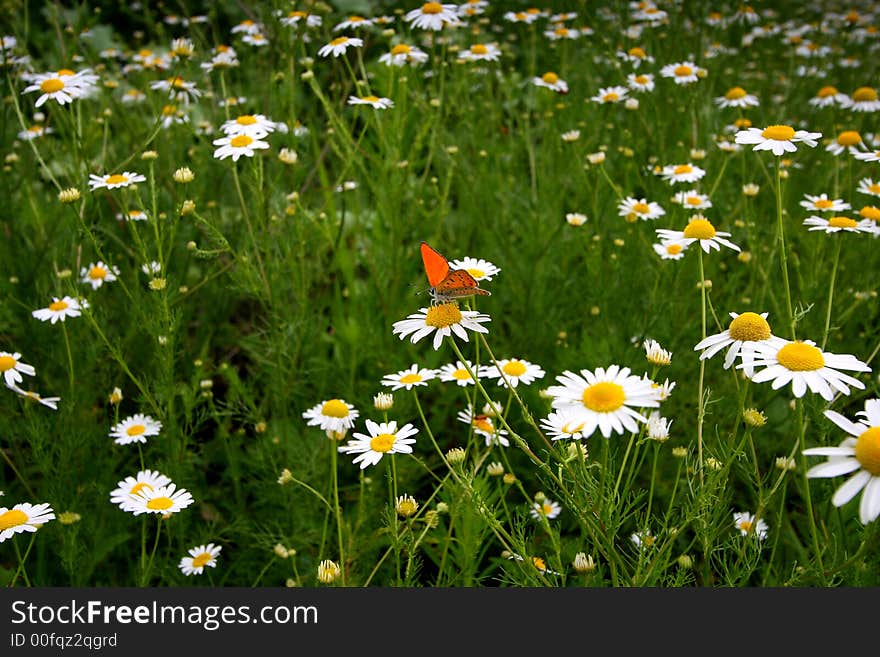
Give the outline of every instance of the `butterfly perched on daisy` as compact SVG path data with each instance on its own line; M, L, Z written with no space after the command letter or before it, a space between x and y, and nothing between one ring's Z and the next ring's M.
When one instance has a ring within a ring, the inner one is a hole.
M429 292L434 304L445 303L463 298L477 295L488 296L490 292L479 287L479 283L468 271L461 269L453 269L445 257L429 245L423 241L420 247L422 259L429 285Z

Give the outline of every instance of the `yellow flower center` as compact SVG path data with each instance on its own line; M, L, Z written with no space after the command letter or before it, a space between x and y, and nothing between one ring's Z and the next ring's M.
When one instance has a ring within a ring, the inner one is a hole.
M108 176L105 182L108 184L123 184L128 182L128 177L124 175L120 174L114 174L109 176Z
M138 55L141 58L146 58L152 56L152 51L148 49L139 50Z
M567 434L574 434L581 431L585 427L585 422L578 423L566 422L561 428L561 432Z
M470 268L465 270L474 278L478 280L482 279L487 274L483 270L475 268Z
M60 300L52 303L47 307L52 311L57 312L65 310L70 306L64 301Z
M833 205L833 201L828 199L819 199L814 202L815 207L819 209L830 209Z
M240 125L253 125L257 123L256 117L252 115L242 115L236 118L236 123Z
M609 102L614 102L620 99L618 94L613 92L610 92L605 94L602 97L603 100Z
M237 135L230 140L230 146L237 148L243 148L248 146L255 140L249 136L245 135Z
M437 328L444 328L460 322L462 318L461 312L456 304L449 303L430 306L426 314L425 325Z
M740 87L734 87L729 89L725 95L725 98L729 100L735 100L740 99L746 96L747 94L746 90Z
M753 521L743 520L739 522L739 529L747 533L751 531L753 526Z
M763 316L753 312L745 312L732 320L729 325L728 330L730 336L733 340L742 341L759 341L768 339L771 335L771 329L769 324Z
M88 273L89 278L96 280L105 278L107 274L107 270L104 268L96 265L91 268Z
M563 37L568 35L569 31L567 28L563 27L559 27L554 30L555 35Z
M837 138L838 145L847 146L853 146L860 143L862 139L860 135L857 131L844 131L839 134Z
M441 3L433 2L430 2L423 4L421 10L423 14L435 15L442 13L443 9Z
M841 228L855 228L858 224L856 221L848 217L842 216L833 216L828 221L829 226Z
M153 490L153 487L149 483L145 482L139 482L133 486L129 492L131 495L135 495L139 494L142 490L146 489Z
M543 75L541 79L548 84L556 84L559 80L558 75L553 72L548 72Z
M452 378L459 380L470 380L471 376L466 369L461 368L456 370L452 374Z
M582 402L585 407L596 412L603 413L615 411L623 405L625 400L625 393L623 388L619 384L611 382L600 382L587 387L582 394Z
M410 373L400 377L399 382L405 384L410 384L420 382L423 380L421 375L417 373Z
M646 57L646 52L642 48L638 47L634 47L628 50L628 55L641 59Z
M522 376L527 370L526 366L520 361L515 360L509 362L502 367L504 373L511 376L518 377Z
M328 417L341 418L348 417L349 413L348 406L342 400L336 399L332 399L323 403L321 410L321 414Z
M330 43L331 46L336 46L344 44L349 40L349 39L350 38L342 36L332 40Z
M716 230L709 220L705 219L691 219L684 231L684 236L687 238L700 239L698 240L711 239L716 235Z
M693 71L691 67L685 65L682 65L675 67L674 72L675 76L682 77L688 76L692 75Z
M171 79L171 83L174 88L186 88L186 82L181 76L177 76Z
M372 438L370 442L370 446L373 451L385 453L391 450L397 437L394 434L384 433Z
M553 508L551 504L546 502L541 505L541 511L543 515L548 515L553 512Z
M212 560L212 556L209 552L204 552L193 558L192 565L194 568L203 567Z
M643 85L648 84L648 83L650 79L645 75L639 75L634 78L634 81L638 84Z
M175 114L178 108L174 105L164 105L161 113L165 116L170 116Z
M380 101L379 97L372 95L367 95L369 96L364 96L360 99L369 103L376 103Z
M640 214L647 214L650 212L650 208L647 204L640 202L636 202L632 207L632 212Z
M686 204L694 206L700 206L703 202L702 198L698 196L688 196L686 199Z
M472 422L472 426L486 433L490 433L491 435L495 431L493 426L486 416L480 415L474 418Z
M833 86L823 86L817 93L817 98L826 98L838 94L839 92L837 88Z
M679 165L673 168L673 173L677 175L688 173L690 173L693 171L693 167L688 164Z
M308 16L307 12L296 10L289 12L288 17L291 18L304 18Z
M880 426L876 426L868 429L861 434L857 439L855 450L855 456L861 465L863 469L867 471L874 476L880 476ZM2 516L0 516L0 530L3 527Z
M470 47L470 53L477 55L483 55L487 53L489 49L485 45L481 44L475 44Z
M392 47L391 52L392 55L398 55L407 54L412 51L411 47L405 44L399 44Z
M743 129L751 127L752 123L750 119L746 118L739 118L734 121L734 125L738 128L742 128Z
M683 247L680 243L671 243L666 246L666 252L671 255L677 255L682 251Z
M64 69L58 70L56 74L60 77L63 76L74 76L75 72L73 70L64 68L66 69Z
M5 356L0 356L0 372L5 372L10 370L14 368L17 363L17 360L11 356L3 355Z
M145 426L140 424L136 424L131 426L126 429L126 434L133 437L138 436L144 434L146 430Z
M869 185L868 184L868 189L871 193L876 194L880 194L880 183L873 183Z
M63 81L57 78L52 78L44 81L40 84L40 88L42 92L47 93L54 93L59 91L63 89L65 85Z
M546 571L546 563L542 558L538 557L533 557L532 562L536 569L540 571Z
M872 87L860 87L853 92L851 97L854 102L863 102L878 101L878 94Z
M791 371L813 371L821 369L826 364L821 352L817 347L801 342L793 342L782 347L777 354L777 360L780 365Z
M762 131L761 135L763 138L771 140L784 141L790 140L795 135L795 130L789 126L781 125L771 125Z
M348 18L348 21L353 23L360 22L364 21L366 19L364 17L353 15Z
M29 519L28 515L22 511L17 509L12 509L0 515L0 531L6 530L26 523Z
M880 208L873 206L864 206L859 212L860 216L867 219L870 219L876 222L880 222Z
M165 510L169 509L173 506L173 502L170 497L165 496L157 497L150 500L146 503L146 508L152 510Z

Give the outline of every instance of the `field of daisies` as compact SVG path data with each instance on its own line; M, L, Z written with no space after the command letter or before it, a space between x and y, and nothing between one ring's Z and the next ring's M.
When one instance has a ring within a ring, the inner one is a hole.
M880 378L880 276L880 10L871 2L499 2L182 2L175 8L147 2L24 3L12 1L1 33L3 175L0 179L0 581L4 586L677 587L874 586L880 584Z

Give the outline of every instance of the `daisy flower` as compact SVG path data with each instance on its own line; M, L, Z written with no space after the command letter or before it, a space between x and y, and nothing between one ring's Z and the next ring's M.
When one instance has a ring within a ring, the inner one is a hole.
M60 400L60 397L42 397L39 393L32 391L27 391L14 384L11 385L7 383L7 387L14 392L22 397L39 403L53 410L57 410L57 404Z
M681 191L676 193L672 199L674 203L684 206L687 209L706 209L712 207L712 203L707 194L702 194L695 190Z
M631 222L641 219L642 221L652 220L664 215L665 211L660 205L655 202L650 202L643 198L639 199L629 196L617 204L618 214Z
M403 67L408 64L414 66L422 64L428 60L428 54L416 47L406 44L397 44L391 48L389 52L385 53L379 57L379 62L391 66Z
M53 128L41 125L34 125L24 130L17 133L18 138L29 141L54 132Z
M762 541L766 539L768 531L768 525L762 518L755 519L754 515L748 512L733 512L733 519L735 528L739 530L742 536L755 535L758 539Z
M569 89L567 82L559 77L555 72L549 71L538 77L534 77L532 81L537 86L548 88L560 94L567 94Z
M436 31L441 30L445 25L454 26L458 26L463 24L457 14L457 5L434 2L427 2L420 7L407 12L404 16L404 21L410 23L411 27L420 29Z
M360 27L368 27L374 24L372 19L356 15L351 15L346 19L336 24L331 30L335 32L350 28L352 29L356 29Z
M483 437L485 441L485 446L499 445L503 447L509 447L509 440L507 437L508 431L501 427L496 427L491 415L484 413L475 413L473 409L472 405L468 404L467 410L457 412L458 420L471 426L475 434Z
M677 85L684 85L696 82L699 80L698 74L699 70L695 63L689 61L673 63L663 66L660 71L661 77L671 78Z
M671 363L672 353L661 346L660 343L653 339L646 339L643 344L645 351L646 358L650 364L661 366L667 366Z
M567 409L561 410L549 413L547 417L541 419L540 424L543 431L553 440L571 439L574 440L589 437L583 433L587 422L578 412Z
M133 496L138 494L143 490L156 490L171 483L171 479L165 475L155 471L147 469L139 471L135 476L129 476L117 483L117 488L110 492L110 502L118 506L125 511L127 506L132 500Z
M746 365L745 371L748 376L752 375L754 370L750 363L754 360L754 350L757 344L775 345L783 343L783 339L773 335L769 324L766 319L768 312L759 314L752 312L747 312L740 314L730 312L731 321L726 330L703 339L695 345L694 350L701 351L700 360L711 358L724 349L728 347L723 364L724 369L729 369L738 355Z
M841 103L841 107L856 112L875 112L880 110L880 100L876 91L873 87L864 86L857 89Z
M663 179L672 184L683 182L691 183L699 181L705 176L705 170L689 163L663 166L660 173Z
M533 503L530 509L530 514L532 518L539 519L543 517L548 519L548 520L556 518L561 512L561 505L557 502L545 498L542 502L537 502Z
M257 132L252 135L243 134L239 134L232 136L228 136L212 141L213 145L220 147L214 150L213 157L222 160L231 156L234 162L243 156L249 157L253 157L257 149L269 149L269 144L261 139L267 135L267 133L261 132Z
M130 416L114 425L108 435L114 438L114 442L120 445L124 445L136 442L145 443L147 437L159 435L162 427L162 423L147 415L141 413Z
M480 378L495 378L498 385L507 388L508 384L515 389L520 383L528 385L545 375L544 370L539 366L523 359L499 359L496 364L488 365L483 367L480 373Z
M831 142L826 145L825 150L836 156L838 156L844 153L855 154L866 149L861 136L858 131L852 130L841 131Z
M494 43L481 43L472 45L468 49L461 51L458 55L458 59L461 61L473 62L471 61L497 61L501 54L500 48Z
M258 139L264 137L269 133L273 132L279 129L279 124L262 114L244 114L228 120L221 125L221 130L228 136L246 135Z
M49 100L54 100L60 105L70 103L75 99L82 98L92 93L96 88L97 76L91 73L89 68L77 73L67 68L56 72L50 72L27 76L27 80L30 84L21 92L24 94L37 91L40 95L35 103L37 109Z
M875 162L880 161L880 149L875 151L859 152L853 154L854 157L859 160L865 162Z
M231 28L231 33L236 34L240 33L247 34L254 34L261 33L265 30L261 24L250 19L246 19Z
M201 96L201 91L196 88L196 83L192 81L188 81L180 76L173 77L156 81L150 83L150 88L156 90L168 92L168 97L185 105L192 100Z
M395 374L391 374L385 375L381 381L382 385L390 387L394 391L404 388L407 390L412 390L414 386L428 386L428 381L436 377L436 370L419 368L417 364L412 364L410 368L400 371Z
M822 193L820 196L805 194L803 199L799 204L804 208L810 211L817 212L838 212L851 209L851 205L845 202L841 199L829 199L826 193Z
M182 510L194 503L192 495L185 489L177 489L175 483L170 483L154 488L143 488L126 502L123 510L131 513L136 516L144 514L160 514L164 516L169 516Z
M436 372L439 379L444 382L455 382L458 386L463 387L475 384L475 381L469 372L473 372L480 379L480 373L475 370L473 365L469 360L462 364L462 360L454 363L450 363L442 366Z
M419 431L411 424L407 424L398 429L396 421L377 423L367 418L366 423L368 434L355 432L352 439L346 445L338 447L339 453L356 454L352 464L359 464L362 470L371 465L376 465L385 454L412 453L412 444L417 441L411 437Z
M90 284L93 290L99 288L106 282L111 282L116 280L119 273L119 268L114 265L106 265L101 261L82 268L80 274L81 278L81 282Z
M20 362L21 354L16 352L12 353L0 351L0 373L3 377L7 386L11 387L23 381L22 374L30 376L35 376L35 370L33 366Z
M880 182L876 182L870 178L864 178L860 180L856 191L860 193L877 197L880 197Z
M714 98L714 102L721 108L727 108L731 107L740 108L754 107L759 105L760 103L757 97L748 93L741 87L736 86L731 88L722 96Z
M628 95L628 88L621 86L614 86L610 87L600 88L598 93L589 99L600 104L611 104L620 102L626 100Z
M634 545L642 549L647 549L654 546L656 542L656 538L649 529L647 529L642 531L633 533L630 538Z
M476 281L491 281L493 277L499 273L501 269L487 260L469 257L450 261L450 268L457 270L466 270Z
M656 234L661 240L680 241L685 247L697 241L704 252L709 253L712 249L719 250L721 245L740 252L740 247L725 238L730 237L730 232L717 231L710 221L702 215L698 214L691 217L684 231L678 231L667 229L655 229Z
M795 152L797 148L796 143L803 143L811 147L815 147L822 136L822 133L798 130L786 125L772 125L762 130L753 127L737 132L735 136L735 142L742 145L753 145L753 150L757 151L764 150L770 150L775 156L781 156L786 152Z
M125 213L116 213L116 219L120 221L145 221L149 218L145 211L138 209L133 209Z
M182 573L187 576L195 574L199 575L203 573L205 567L216 567L217 561L217 557L223 548L210 543L209 544L196 546L188 550L190 556L181 558L178 566Z
M605 438L610 438L612 431L622 435L625 431L638 432L638 421L643 423L648 420L633 408L655 407L659 406L650 380L630 374L630 368L613 365L606 369L600 367L593 371L584 369L577 373L566 371L555 378L561 385L548 387L547 392L552 398L552 407L560 410L571 411L575 417L584 420L583 437L589 437L598 428Z
M405 319L394 323L392 333L403 339L410 335L410 342L415 343L434 332L433 345L434 350L439 349L444 337L454 335L465 341L469 341L468 330L480 333L488 333L488 329L481 324L492 320L489 316L476 311L461 311L456 303L444 303L430 306L430 308L421 308L418 312L411 314Z
M801 398L807 390L818 394L827 401L833 401L835 391L847 395L851 392L849 386L863 390L865 386L861 381L837 370L870 372L871 368L851 354L834 354L822 351L811 340L797 341L782 340L772 344L758 343L754 345L755 357L751 364L757 367L764 367L750 378L756 383L772 381L772 389L776 390L790 383L795 397ZM746 364L740 364L738 368L743 368Z
M9 508L0 506L0 544L17 533L28 532L35 533L40 526L56 518L54 511L48 503L33 505L29 503L21 503Z
M579 37L583 34L586 35L590 34L593 30L580 30L572 28L569 28L563 25L558 25L544 31L543 33L545 37L552 41L556 41L566 39L575 39Z
M664 442L668 440L672 420L662 417L658 411L652 411L648 417L646 424L646 433L648 438L660 442Z
M363 40L356 37L341 36L334 39L327 44L321 47L318 51L318 55L322 57L330 57L328 56L338 57L344 54L349 47L359 47L363 46Z
M671 241L667 240L652 244L653 250L663 259L677 260L683 258L687 246L678 241Z
M101 188L111 189L124 188L137 183L146 181L146 177L141 174L126 171L120 174L106 174L102 175L90 174L89 186L92 191Z
M32 311L32 316L42 321L50 321L53 325L58 321L65 321L67 317L77 317L81 315L81 310L88 307L87 301L79 300L65 295L63 298L53 297L53 300L48 307Z
M864 524L874 521L880 514L880 399L865 400L865 410L857 412L858 420L852 421L835 411L825 410L825 416L849 435L836 447L817 447L803 450L805 456L828 456L826 462L812 467L806 473L807 478L825 478L853 474L835 492L831 501L835 507L843 506L861 492L862 496L859 507L860 521Z
M322 431L343 432L352 428L355 420L359 415L359 411L352 405L341 399L331 399L322 402L302 413L303 418L307 420L308 426L318 426Z
M803 225L808 226L810 231L823 231L827 234L834 233L842 231L856 233L875 233L876 227L875 223L869 219L864 219L857 221L848 217L835 215L827 219L817 216L812 216L808 217L803 221Z
M509 11L503 14L503 18L508 21L516 23L521 23L530 24L536 21L540 16L540 12L521 11L517 12Z
M632 64L634 68L638 68L642 62L653 63L655 59L651 56L649 56L643 48L637 46L625 51L617 51L616 56L624 61Z
M383 97L378 97L373 95L361 96L355 96L353 95L348 98L347 104L352 105L368 105L376 109L387 109L393 107L394 103L391 99Z
M841 106L848 101L848 96L838 91L836 87L828 85L820 88L816 95L808 100L808 104L818 108L836 106Z
M644 73L638 74L631 73L627 75L627 84L629 88L636 92L649 92L654 90L655 86L653 75Z
M298 26L301 22L306 24L307 27L320 27L323 22L323 17L318 14L313 14L305 11L297 10L292 10L279 20L284 26L294 27Z
M577 227L581 226L587 222L588 218L585 214L577 212L573 212L571 213L566 213L565 217L567 223L573 226Z

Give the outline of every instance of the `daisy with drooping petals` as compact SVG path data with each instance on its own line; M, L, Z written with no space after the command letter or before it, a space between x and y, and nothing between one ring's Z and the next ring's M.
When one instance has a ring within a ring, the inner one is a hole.
M808 217L803 221L803 225L808 226L810 231L823 231L826 233L846 232L859 233L876 233L876 224L869 219L864 219L857 221L849 217L836 215L827 219L817 216L812 216Z
M846 96L841 103L842 108L855 112L875 112L880 111L880 101L876 90L871 87L865 86L857 88L850 96Z
M322 431L344 432L352 428L355 420L359 415L359 411L352 405L341 399L331 399L322 402L302 413L302 417L307 420L308 426L318 426Z
M606 369L600 367L593 371L584 369L577 373L566 371L555 379L562 385L550 386L546 391L552 398L552 407L561 411L571 412L574 417L586 422L581 435L588 438L598 428L605 439L615 432L622 435L625 431L638 432L638 422L645 423L648 419L633 408L658 407L660 403L657 399L650 380L631 374L630 368L613 365Z
M693 83L699 80L698 74L700 70L695 63L689 61L673 63L663 66L660 71L661 77L671 78L677 85L684 85Z
M457 5L434 2L426 2L420 7L407 12L404 16L404 20L415 28L427 30L438 31L442 29L446 26L458 26L463 24L457 14Z
M846 153L854 155L860 152L864 152L866 149L864 142L858 131L854 130L846 130L841 132L831 141L826 145L825 150L836 156Z
M689 183L697 182L705 176L705 170L689 163L663 166L659 174L663 179L672 184L684 182Z
M649 439L659 442L666 442L669 438L669 433L673 420L661 416L659 412L655 410L650 413L646 425L646 434Z
M462 270L466 271L477 281L491 281L493 277L499 273L501 269L487 260L474 258L470 256L454 260L449 263L451 269Z
M269 133L261 132L256 132L251 135L245 134L229 135L225 137L212 141L213 145L218 146L213 153L214 158L222 160L231 157L235 163L241 156L253 157L256 150L265 149L269 149L269 144L261 139Z
M58 410L57 405L61 398L59 397L45 397L34 391L27 391L14 384L11 385L7 384L8 388L20 396L32 401L36 402L53 410Z
M826 193L822 193L820 196L805 194L805 200L800 201L801 207L814 212L839 212L851 209L851 205L841 199L829 199Z
M393 46L389 52L385 53L379 57L379 62L391 66L401 67L408 64L415 66L425 63L429 58L428 54L416 47L406 44L401 43Z
M488 333L488 329L481 324L492 320L488 315L476 311L460 310L456 303L443 303L420 309L417 313L410 314L407 318L394 323L392 333L403 339L410 335L410 342L415 343L434 332L433 345L434 350L439 349L444 337L454 335L466 342L470 340L466 331L472 331L480 333Z
M7 386L11 387L23 381L22 374L30 376L35 376L35 370L33 366L24 363L20 361L21 353L11 353L0 350L0 375L2 375Z
M751 365L765 368L756 372L751 378L754 383L772 381L772 389L776 390L790 383L795 397L800 398L809 390L820 395L827 401L833 401L835 391L846 395L850 395L850 387L864 389L866 385L857 379L837 370L845 370L861 372L870 372L871 368L851 354L834 354L821 350L811 340L797 341L782 340L773 344L754 344L755 355ZM738 368L743 368L746 364L740 364Z
M711 249L720 250L721 244L736 251L740 251L740 247L725 238L730 236L730 232L717 231L710 221L702 215L698 214L691 217L684 231L678 231L667 229L655 229L656 234L661 240L674 241L680 241L685 247L697 241L705 253L710 253Z
M116 280L119 273L119 268L114 265L106 265L101 261L82 268L80 274L81 278L81 282L90 284L93 290L99 288L106 282L111 282Z
M509 442L507 430L496 425L492 416L485 413L475 413L471 404L469 404L466 410L457 412L457 419L471 426L475 434L483 437L485 441L485 446L499 445L503 447L509 447Z
M811 467L806 474L807 478L825 478L853 474L834 493L831 502L836 508L845 505L861 492L859 515L861 523L867 524L877 519L880 514L880 399L865 400L865 409L855 414L860 417L855 422L834 411L826 410L825 416L849 435L837 447L817 447L803 450L805 456L827 456L827 462Z
M338 57L345 54L349 47L359 47L363 46L363 40L359 38L355 37L340 36L332 40L327 44L321 47L318 51L318 55L322 57L330 57L328 56Z
M575 440L589 437L583 433L586 423L585 419L577 413L570 410L562 409L561 410L549 413L547 417L541 419L540 424L543 431L553 440L571 439Z
M348 97L347 105L368 105L376 109L386 109L394 107L394 103L390 98L378 97L374 95L360 96L353 96Z
M762 541L766 539L768 531L768 524L761 518L756 519L753 514L746 512L733 512L733 519L735 528L739 530L742 536L746 536L751 535L755 536Z
M538 519L543 517L549 520L557 517L561 511L561 505L557 502L545 498L542 502L536 502L532 504L530 511L531 518Z
M870 178L864 178L860 180L856 191L860 193L877 197L880 197L880 182L876 182Z
M160 514L166 517L179 512L194 503L194 497L185 489L178 489L173 482L156 488L143 488L137 493L133 495L122 509L136 516L144 514Z
M663 348L658 341L649 338L644 341L643 346L646 358L651 365L662 366L667 366L671 364L672 356L672 352Z
M798 130L786 125L772 125L764 129L751 127L736 133L735 142L742 145L753 145L753 151L770 150L775 156L781 156L787 152L795 152L797 148L796 143L803 143L811 147L815 147L822 136L822 133Z
M58 321L65 321L67 317L77 317L81 315L81 310L88 307L87 301L72 298L67 295L60 299L55 296L48 307L32 311L32 316L42 321L50 321L53 325Z
M620 86L614 86L610 87L600 88L598 93L589 99L600 104L612 104L621 102L627 100L629 91L626 87Z
M92 191L101 188L111 189L124 188L137 183L146 181L146 177L141 174L126 171L120 174L106 174L102 176L94 174L90 174L89 186Z
M731 321L727 329L719 333L705 338L695 345L694 350L701 351L700 360L711 358L724 349L728 348L723 365L724 369L729 369L738 356L747 364L744 368L745 372L749 377L755 371L751 363L754 359L754 349L756 344L765 343L769 345L784 343L783 339L773 335L769 324L766 319L768 313L745 312L741 314L730 312Z
M337 447L339 453L356 454L352 464L359 464L362 470L369 466L378 464L384 455L402 453L409 454L413 451L411 445L417 441L412 436L419 432L412 424L407 424L398 429L396 421L377 423L367 418L366 423L368 434L355 432L352 439L346 445Z
M21 503L9 508L0 506L0 544L18 533L27 532L35 533L40 526L57 518L49 503L44 503L35 505L28 503Z
M131 416L116 424L111 430L109 436L114 438L115 444L126 445L134 442L147 443L146 438L152 436L158 435L162 427L162 423L147 415L139 413Z
M545 375L544 370L539 366L523 359L499 359L496 364L488 365L483 367L480 373L480 378L495 378L498 385L504 387L517 387L520 383L528 385Z
M737 86L730 89L722 96L714 98L714 102L720 107L725 108L733 107L738 108L757 107L760 103L757 97L751 94L747 93L745 89Z
M534 77L532 81L537 86L548 88L558 93L563 94L568 93L569 88L567 82L561 78L555 73L555 72L549 71L538 77Z
M431 369L425 369L421 368L416 364L412 364L410 368L401 371L394 374L385 375L381 381L382 385L390 387L394 391L404 388L407 390L412 390L414 386L428 386L428 381L436 377L436 371Z
M444 365L437 370L437 375L440 380L444 382L455 382L458 386L463 387L475 384L475 380L471 375L471 371L479 379L480 375L471 362L462 363L460 360L455 362Z
M624 217L628 221L632 222L640 219L644 221L656 219L661 216L665 215L665 210L657 203L652 201L650 202L643 198L639 199L628 196L618 204L618 215Z
M350 28L352 29L356 29L360 27L368 27L373 25L374 21L371 19L356 15L351 15L346 19L336 24L331 30L335 32Z
M54 100L60 105L70 103L74 100L85 97L93 93L97 87L98 76L91 73L91 68L78 72L67 69L39 74L27 74L26 79L30 84L23 90L22 94L38 91L40 95L35 103L37 109L49 100Z
M854 157L859 160L865 162L875 162L880 161L880 149L875 151L859 152L853 154Z
M836 87L832 86L824 86L817 92L815 96L809 99L808 102L811 106L822 108L822 107L841 106L848 100L847 94L840 93Z
M216 567L217 562L217 558L223 547L210 544L197 546L187 550L190 556L182 558L178 565L179 568L184 575L189 576L195 574L201 575L206 567Z
M155 471L147 469L139 471L135 476L129 476L118 482L117 488L110 492L110 501L124 510L131 501L133 496L137 495L141 490L145 489L154 490L171 483L171 479L165 475Z

